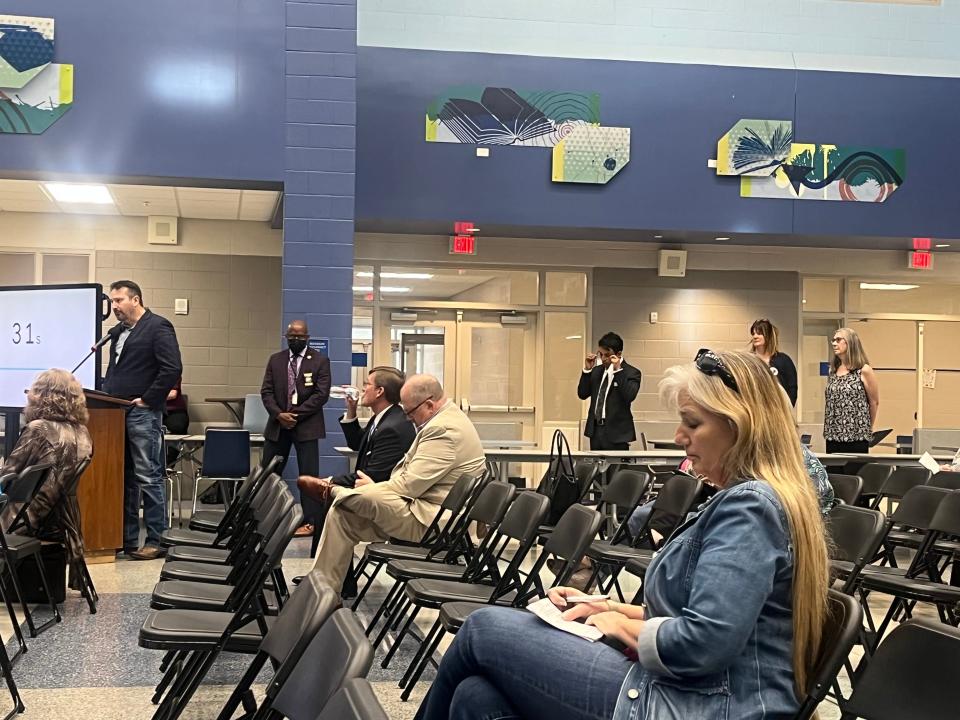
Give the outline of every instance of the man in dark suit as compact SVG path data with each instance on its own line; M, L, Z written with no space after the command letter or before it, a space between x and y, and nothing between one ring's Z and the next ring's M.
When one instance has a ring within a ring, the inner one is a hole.
M358 401L349 395L345 396L346 412L339 422L348 446L358 452L354 472L322 479L302 475L298 482L301 492L312 495L323 503L322 517L317 520L311 554L315 554L327 512L332 500L329 490L334 484L348 489L388 480L393 469L411 446L417 430L400 407L400 391L404 381L403 373L392 367L383 366L373 368L369 373ZM369 408L373 414L366 426L361 428L357 419L357 404ZM348 597L355 596L357 590L351 573L347 573L341 595Z
M590 406L584 435L590 438L590 450L627 450L630 442L636 439L634 424L630 406L639 392L641 381L641 371L622 360L623 341L616 333L609 332L598 340L598 353L586 355L584 369L579 380L577 393L581 400L590 399Z
M323 407L329 397L331 380L329 360L308 347L309 331L305 320L295 320L288 325L286 333L288 349L272 355L268 361L261 389L261 395L269 417L264 433L265 439L262 462L264 466L277 454L284 459L276 471L282 475L292 445L296 448L300 474L319 475L319 453L318 440L325 437ZM301 494L304 518L304 524L295 532L298 537L311 537L321 508L314 498Z
M145 308L141 288L131 280L120 280L110 286L111 306L119 324L110 330L109 359L103 389L111 395L133 401L127 412L124 475L124 527L123 550L130 558L138 560L154 559L161 556L160 537L166 526L162 417L168 393L177 382L182 372L181 356L174 328L169 321ZM147 538L143 546L139 547L139 509L142 497Z

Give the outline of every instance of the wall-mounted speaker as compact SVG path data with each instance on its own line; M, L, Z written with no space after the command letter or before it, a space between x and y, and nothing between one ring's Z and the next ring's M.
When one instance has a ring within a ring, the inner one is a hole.
M173 245L178 245L178 218L174 216L147 216L148 230L148 244Z
M658 255L658 276L665 277L685 277L687 255L687 251L681 250L674 250L660 249Z

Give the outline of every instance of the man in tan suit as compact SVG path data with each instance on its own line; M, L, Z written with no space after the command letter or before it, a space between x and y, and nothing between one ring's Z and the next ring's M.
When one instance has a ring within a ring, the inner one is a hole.
M484 453L476 430L467 416L445 396L439 381L431 375L416 375L407 379L401 390L401 408L418 429L412 445L392 472L389 480L352 489L334 485L322 489L334 498L319 542L315 565L335 589L341 587L357 542L384 541L390 537L419 542L453 484L463 475L480 475L484 467ZM303 478L308 485L324 482L314 478Z

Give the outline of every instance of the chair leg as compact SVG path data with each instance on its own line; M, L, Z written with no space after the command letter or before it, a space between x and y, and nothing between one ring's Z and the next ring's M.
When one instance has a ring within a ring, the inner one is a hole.
M404 596L402 596L399 601L392 610L391 614L386 617L380 631L377 636L376 640L372 643L375 650L384 642L391 627L395 621L401 619L411 604L413 603Z
M436 651L445 633L444 629L441 625L438 631L429 644L425 641L421 648L421 655L412 674L407 680L401 694L401 701L407 701L413 689L422 676L433 655Z
M219 714L216 720L230 720L239 704L243 701L264 665L268 656L264 652L259 652L244 674ZM250 711L245 707L248 713Z
M382 668L386 669L402 642L404 638L409 631L414 621L422 606L417 605L407 619L391 647L384 658L381 664Z
M5 605L12 624L17 641L18 649L11 659L14 663L20 656L27 652L27 647L20 622L17 618L13 603L10 598L9 590L6 586L3 576L2 571L0 571L0 594Z
M39 634L34 624L32 615L26 602L17 577L15 565L9 563L8 567L9 573L17 600L20 604L28 627L28 633L32 638L36 638ZM18 625L15 619L13 624Z
M405 688L419 665L423 655L428 652L428 648L432 645L437 635L442 635L444 630L440 619L438 618L424 638L420 646L414 655L398 684L399 689Z
M394 584L381 604L365 630L365 634L369 636L383 615L393 606L393 602L398 594L401 590L402 584L401 580L396 580Z
M24 712L25 708L19 693L12 671L12 664L4 646L0 643L0 669L8 687L8 689L14 704L14 708L5 716L3 720L8 720L18 714Z
M50 590L45 564L42 559L41 553L37 552L35 556L39 571L41 583L48 599L49 605L53 613L53 617L45 622L38 628L38 632L42 632L55 623L60 623L62 619L60 615L59 610Z
M351 608L355 611L358 607L370 588L385 563L377 561L372 562L368 560L363 560L357 569L354 575L355 579L358 583L358 593ZM375 564L375 566L368 575L364 575L364 571L370 564ZM367 581L361 589L359 586L359 581L362 577L366 577Z

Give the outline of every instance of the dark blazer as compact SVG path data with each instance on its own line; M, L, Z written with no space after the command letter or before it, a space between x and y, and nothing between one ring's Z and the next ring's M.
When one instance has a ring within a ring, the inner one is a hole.
M298 416L298 422L292 430L294 441L307 441L325 437L325 427L322 409L329 397L331 383L329 359L308 347L301 362L296 382L297 386L298 404L290 410ZM277 442L282 429L276 416L286 411L288 399L287 372L290 356L289 349L271 355L267 365L261 389L261 397L270 416L263 434L267 439Z
M639 392L641 381L641 371L623 361L619 371L614 374L612 384L607 393L606 408L606 438L611 442L621 443L634 441L636 437L633 419L630 406ZM590 407L585 430L585 436L593 438L596 425L596 415L597 397L605 370L599 363L589 372L581 372L577 393L581 400L590 399Z
M370 435L371 422L362 429L357 421L345 422L341 419L340 424L349 447L358 452L355 470L362 470L376 482L382 482L390 478L391 472L410 447L416 434L416 428L398 405L393 405L385 412L372 436ZM354 487L357 476L355 472L333 477L333 482L344 487Z
M116 342L124 328L120 322L110 330L109 361L103 385L104 391L117 397L128 399L141 398L152 410L162 410L165 406L167 395L182 373L181 355L174 328L167 319L153 313L148 308L130 333L125 341L119 361L116 356Z
M776 370L776 375L781 385L788 394L792 406L796 405L798 390L797 370L790 356L782 352L778 352L771 357L769 364L770 367Z

